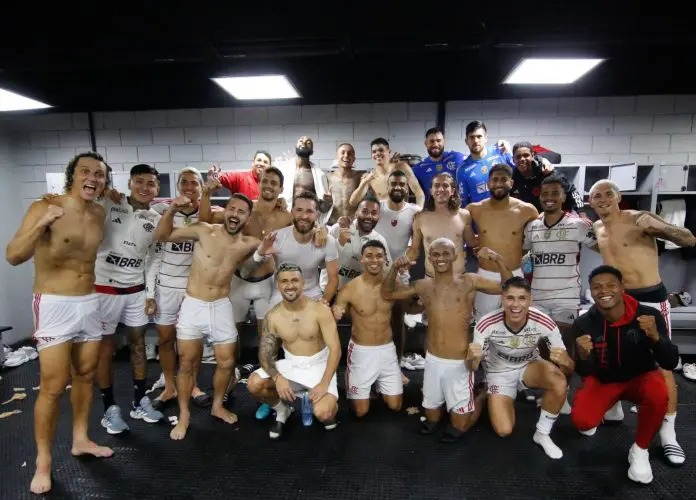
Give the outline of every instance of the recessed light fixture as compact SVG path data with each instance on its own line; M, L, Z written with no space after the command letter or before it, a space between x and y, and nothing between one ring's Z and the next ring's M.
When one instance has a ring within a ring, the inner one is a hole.
M213 78L211 79L235 98L239 100L259 100L282 99L291 99L301 97L293 85L285 75L263 75L261 76L251 76L229 77Z
M574 82L601 63L605 59L582 59L560 58L552 59L530 58L521 61L506 78L503 83L508 84L568 84Z
M0 111L15 111L37 109L48 108L52 106L38 101L18 94L4 89L0 89Z

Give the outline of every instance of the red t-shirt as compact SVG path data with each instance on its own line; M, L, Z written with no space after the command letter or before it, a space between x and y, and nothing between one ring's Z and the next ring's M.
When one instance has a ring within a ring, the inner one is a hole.
M251 171L239 172L234 171L221 173L219 177L220 183L232 193L241 193L253 200L257 200L259 196L259 182L255 175L254 170L249 170Z

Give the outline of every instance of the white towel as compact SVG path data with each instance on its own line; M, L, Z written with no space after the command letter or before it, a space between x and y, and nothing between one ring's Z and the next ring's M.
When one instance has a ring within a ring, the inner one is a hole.
M680 227L684 227L686 215L686 203L684 199L676 199L672 200L665 200L660 202L661 206L661 211L659 215L668 223ZM665 250L681 248L677 245L670 241L663 240L665 243Z

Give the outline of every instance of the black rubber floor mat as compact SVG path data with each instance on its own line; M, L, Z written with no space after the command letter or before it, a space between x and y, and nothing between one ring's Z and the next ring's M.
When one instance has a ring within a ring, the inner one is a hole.
M68 397L63 398L54 449L54 488L49 498L180 499L247 498L273 499L290 498L331 500L335 499L526 498L692 498L696 489L696 384L679 377L681 401L677 423L678 437L688 456L685 466L676 470L667 466L656 442L650 452L655 481L650 486L640 487L627 479L627 452L633 441L635 417L625 404L625 425L600 428L593 438L582 437L574 430L568 416L560 416L552 436L564 452L564 458L553 462L531 441L538 413L534 404L517 401L517 425L511 437L501 440L492 431L486 415L464 440L455 444L439 443L439 435L422 436L418 431L419 414L409 415L405 408L420 406L422 371L405 372L411 379L402 411L394 415L379 401L373 401L369 415L360 421L351 416L342 391L338 429L328 433L322 426L303 427L297 411L289 420L286 434L280 442L270 442L267 433L270 421L259 422L253 417L257 406L242 383L235 390L232 407L240 416L240 429L235 431L211 418L206 410L192 407L192 425L185 441L176 442L169 440L170 425L128 420L132 430L126 435L110 436L98 425L103 409L96 391L91 417L91 437L99 443L113 447L115 454L111 459L74 459L70 454L71 415ZM9 400L15 387L25 387L28 398L0 407L0 412L22 409L22 413L0 420L0 499L30 498L28 488L34 469L35 448L33 443L32 418L38 380L37 361L1 372L0 400ZM132 395L130 368L126 362L116 361L116 401L125 409ZM214 365L203 365L199 380L202 387L210 387ZM160 374L157 362L149 362L150 383ZM176 415L176 406L164 411L168 415Z

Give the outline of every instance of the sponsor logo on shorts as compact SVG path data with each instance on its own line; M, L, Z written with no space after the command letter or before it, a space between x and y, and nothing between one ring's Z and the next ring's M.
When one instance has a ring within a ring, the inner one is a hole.
M109 264L124 268L125 267L139 267L142 263L144 259L136 259L132 258L124 257L110 253L106 258L106 263Z
M459 414L465 414L466 412L466 408L465 406L462 406L452 409L452 412Z
M358 392L358 387L353 385L354 386L350 386L350 393L353 394L357 394Z
M492 394L498 394L500 389L499 386L500 385L489 385L489 392Z
M123 245L132 247L136 247L136 244L132 242L127 240L123 240L122 243Z

